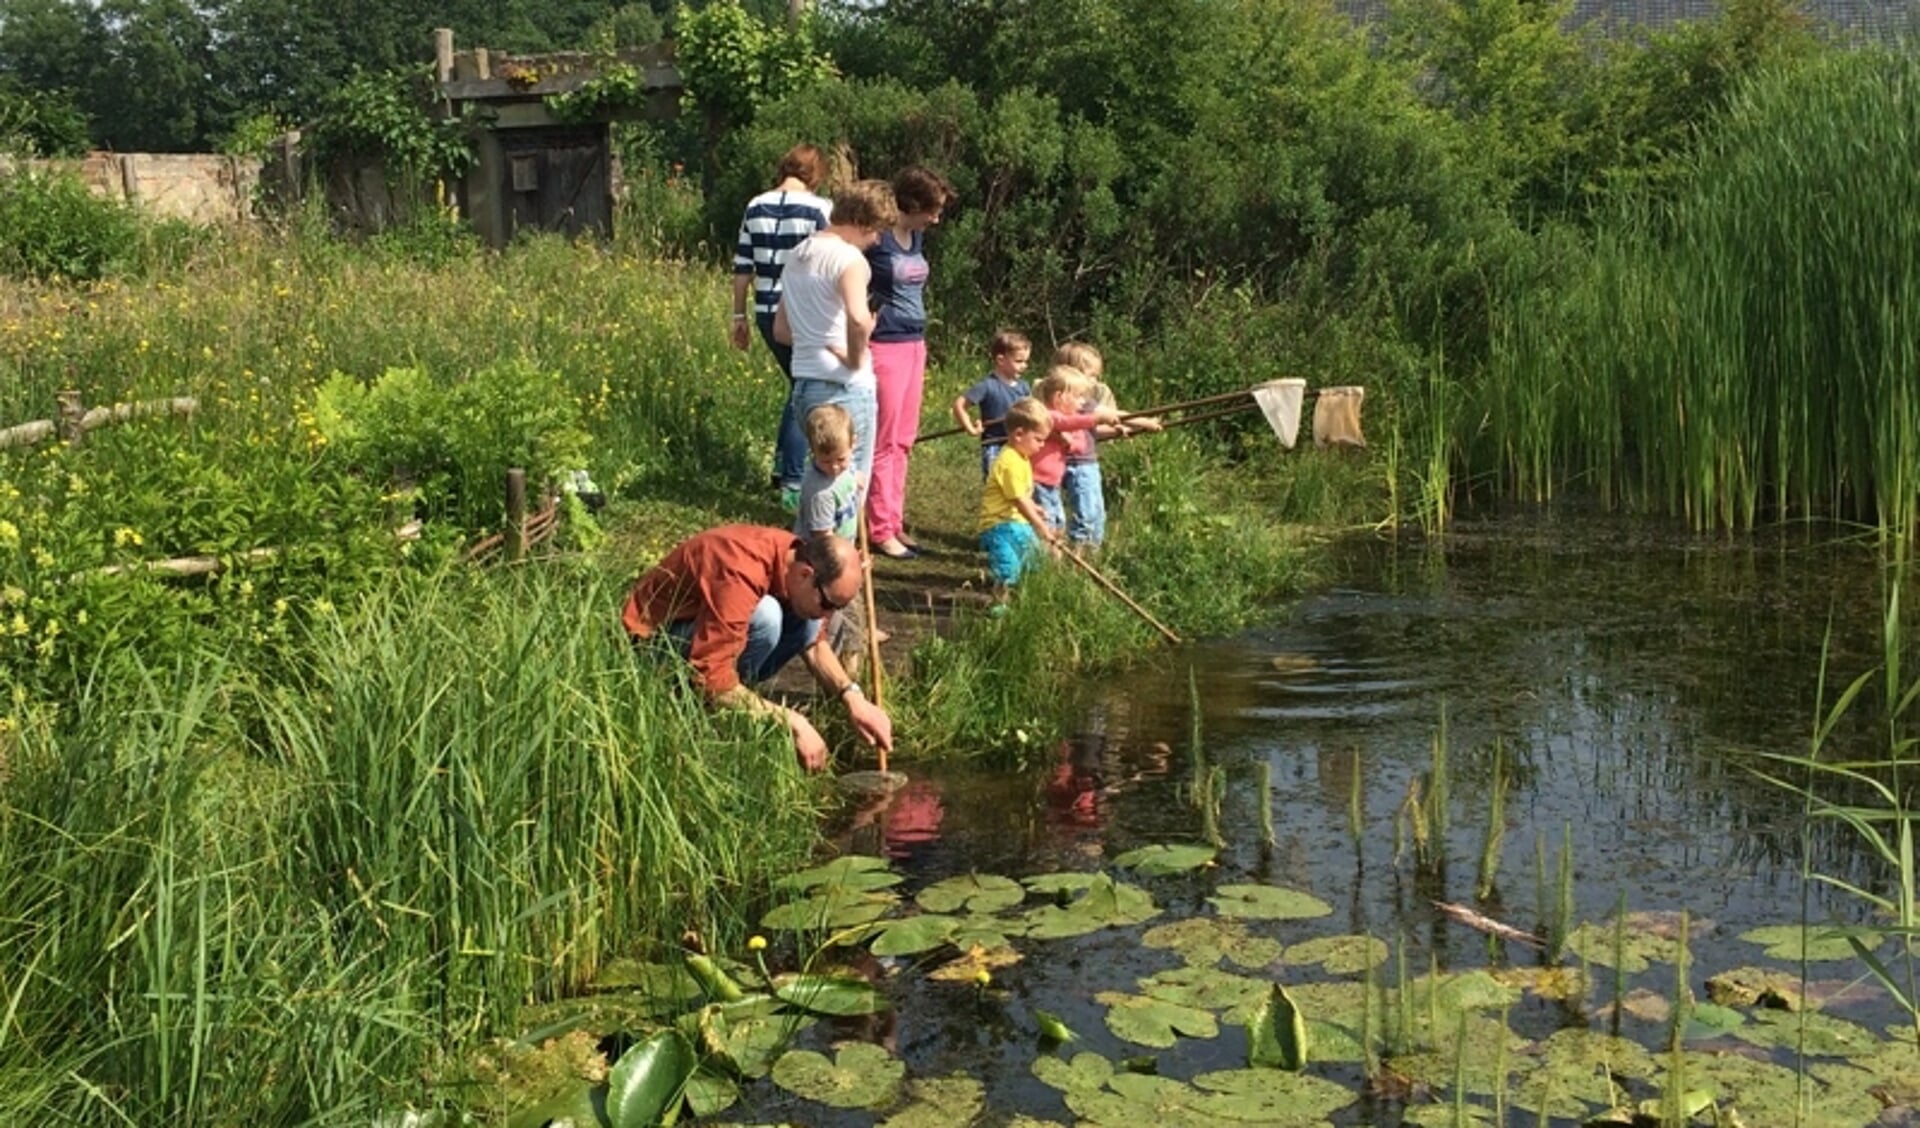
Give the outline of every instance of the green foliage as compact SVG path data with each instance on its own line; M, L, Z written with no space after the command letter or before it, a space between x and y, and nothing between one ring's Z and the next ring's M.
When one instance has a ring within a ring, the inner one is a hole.
M219 143L220 151L234 156L261 157L268 153L274 142L293 127L277 113L272 111L261 111L239 120Z
M0 178L0 272L43 279L98 280L132 264L139 234L137 215L123 205L93 196L75 173L23 169Z
M813 85L833 73L829 58L815 48L811 30L806 26L791 28L764 20L748 12L738 0L716 0L697 9L682 6L677 15L675 60L690 99L712 121L729 124L748 124L762 105Z
M382 482L398 482L418 491L419 504L428 513L469 529L493 526L502 518L501 497L507 469L526 469L530 492L583 462L588 439L579 426L578 409L562 381L522 360L492 364L449 386L437 385L420 369L392 369L367 385L338 372L317 388L312 414L330 455Z
M45 92L21 90L9 84L0 86L0 149L16 155L30 157L67 157L83 155L89 144L89 130L87 118L74 102L70 94L63 91Z
M322 162L351 158L380 158L390 173L413 185L463 172L474 160L464 122L430 117L421 85L425 76L413 72L391 71L382 73L359 72L338 86L321 102L318 120L307 130L307 140L316 159Z

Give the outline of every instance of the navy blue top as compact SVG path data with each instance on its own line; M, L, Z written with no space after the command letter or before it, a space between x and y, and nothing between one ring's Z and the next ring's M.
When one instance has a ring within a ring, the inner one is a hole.
M984 426L981 438L986 444L1005 443L1007 435L1004 420L1012 404L1031 395L1026 380L1017 380L1010 384L1005 383L996 375L991 374L968 388L963 395L967 402L978 406Z
M930 269L923 252L924 232L914 232L909 246L902 247L889 228L866 254L871 268L869 301L876 314L876 325L871 340L883 342L914 341L923 339L927 320L923 294Z

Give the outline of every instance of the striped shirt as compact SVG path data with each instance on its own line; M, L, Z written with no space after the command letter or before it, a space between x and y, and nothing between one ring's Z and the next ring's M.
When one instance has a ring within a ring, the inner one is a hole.
M792 248L817 230L828 225L831 205L825 198L806 191L776 191L759 194L749 201L740 228L734 261L733 274L754 276L754 312L765 317L772 317L781 292L781 277L788 254Z

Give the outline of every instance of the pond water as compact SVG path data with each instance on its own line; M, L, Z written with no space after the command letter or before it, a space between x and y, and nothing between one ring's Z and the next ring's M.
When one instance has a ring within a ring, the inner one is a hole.
M1747 965L1799 970L1740 934L1765 926L1866 918L1858 901L1802 880L1803 801L1758 778L1759 752L1805 753L1815 718L1824 641L1835 691L1879 658L1879 593L1870 550L1795 533L1727 542L1617 519L1538 514L1463 524L1438 541L1358 539L1340 547L1336 580L1266 628L1173 651L1156 664L1093 688L1079 730L1031 774L907 768L915 779L889 806L841 832L845 850L888 857L904 897L952 875L1104 871L1151 894L1159 917L1068 939L1013 942L1025 959L993 971L990 989L929 979L954 950L870 962L896 1003L884 1022L810 1030L803 1046L856 1037L882 1042L919 1078L963 1073L984 1084L986 1123L1077 1120L1062 1091L1036 1077L1035 1058L1091 1052L1115 1062L1148 1052L1162 1078L1244 1067L1248 1040L1241 1027L1146 1048L1110 1030L1101 992L1140 992L1139 980L1182 964L1177 953L1141 941L1153 924L1219 916L1209 898L1226 886L1261 882L1313 894L1333 911L1312 920L1245 921L1245 932L1293 946L1316 937L1369 933L1393 948L1375 979L1540 964L1540 955L1448 919L1435 902L1454 902L1531 932L1547 923L1563 841L1572 845L1573 922L1598 922L1608 938L1671 930L1689 913L1693 991L1715 972ZM1622 974L1569 953L1563 965L1593 973L1573 1000L1517 991L1505 1011L1518 1061L1561 1028L1614 1030L1664 1054L1669 1030L1651 996L1673 997L1677 970L1665 959ZM765 1085L748 1089L746 1118L836 1125L885 1122L883 1112L833 1110ZM1444 1078L1363 1096L1324 1118L1334 1124L1399 1124L1422 1099L1449 1100ZM1113 864L1119 853L1147 843L1219 843L1213 868L1146 878ZM1422 864L1402 808L1415 781L1431 793L1436 742L1446 750L1444 822ZM1814 868L1869 885L1883 881L1850 835L1829 829L1812 838ZM1878 990L1852 989L1826 1010L1880 1032L1898 1013ZM1699 1054L1791 1063L1790 1052L1696 1031ZM1505 782L1497 872L1485 897L1476 895L1497 779ZM1233 972L1300 983L1362 979L1277 963ZM1057 1013L1081 1038L1066 1048L1036 1046L1037 1010ZM1794 1122L1750 1085L1739 1106L1746 1125ZM1311 1071L1362 1094L1367 1074L1358 1062L1318 1061ZM1809 964L1813 980L1858 980L1857 961ZM1653 1009L1606 1010L1619 992L1638 993ZM1856 724L1839 738L1871 752L1871 730ZM1273 839L1267 842L1259 797L1267 784ZM1138 1122L1191 1122L1144 1107ZM1639 915L1618 932L1608 923L1622 906ZM1863 1123L1857 1100L1832 1123ZM1508 1123L1542 1123L1536 1112L1514 1109ZM1723 1102L1740 1083L1718 1081Z

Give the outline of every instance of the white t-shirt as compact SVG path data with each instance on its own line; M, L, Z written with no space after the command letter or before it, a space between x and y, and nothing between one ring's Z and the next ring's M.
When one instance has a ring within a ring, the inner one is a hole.
M864 257L858 249L835 235L818 234L803 241L789 253L782 278L783 295L793 339L793 377L822 380L857 386L874 384L870 350L858 369L849 369L830 349L846 352L848 324L847 309L840 293L841 275Z

